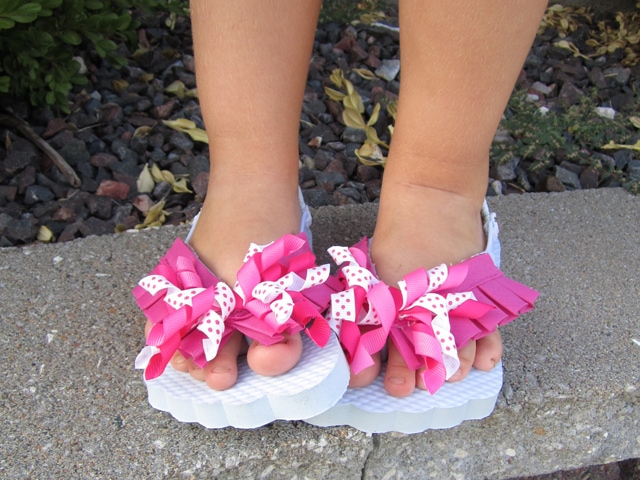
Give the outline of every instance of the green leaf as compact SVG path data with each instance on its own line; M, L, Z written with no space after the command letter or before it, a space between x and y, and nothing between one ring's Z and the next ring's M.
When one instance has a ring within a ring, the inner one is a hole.
M23 5L16 10L7 14L7 16L17 23L30 23L36 20L38 14L42 8L41 5L34 3L28 3Z
M64 31L60 33L60 38L66 43L70 45L74 45L74 46L78 45L82 42L82 38L77 32L68 30L69 31Z
M10 29L14 27L15 23L12 19L0 17L0 30L5 29Z
M6 76L0 76L0 92L4 93L8 93L11 81L10 77Z
M95 10L99 10L103 8L104 8L104 3L98 0L85 0L85 7L88 9Z

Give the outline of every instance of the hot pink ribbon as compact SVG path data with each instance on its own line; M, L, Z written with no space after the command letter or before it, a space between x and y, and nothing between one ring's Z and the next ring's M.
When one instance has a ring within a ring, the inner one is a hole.
M224 344L230 333L226 331L225 322L231 312L236 308L237 297L229 287L206 270L193 253L182 241L177 240L158 265L149 275L143 278L133 292L145 315L153 324L147 338L147 344L136 360L136 368L144 368L146 379L155 378L163 372L172 356L181 347L184 338L189 336L195 329L199 332L199 351L205 362L214 358L220 345Z
M460 365L455 340L450 327L449 314L462 308L465 315L475 318L481 317L494 307L477 301L471 291L457 291L470 270L464 263L450 268L442 265L428 271L419 269L406 276L399 284L399 288L390 287L377 279L368 254L368 241L364 239L351 248L333 247L328 252L341 268L337 276L345 286L344 291L332 295L331 309L328 316L331 327L338 333L352 370L356 373L373 364L372 355L382 350L389 335L407 364L412 370L424 369L421 375L426 387L431 393L435 393L449 377L457 371Z
M266 246L252 246L237 276L238 280L233 290L211 273L197 258L188 246L178 239L153 271L139 282L133 293L148 319L154 324L147 338L147 344L136 360L136 368L145 368L145 378L150 379L160 376L177 349L201 367L217 355L218 348L226 342L233 331L237 330L264 344L272 344L282 339L284 333L294 334L304 330L317 345L324 346L330 338L330 328L321 313L328 306L331 294L340 286L329 277L328 265L317 267L305 234L286 236Z
M378 280L368 254L368 242L365 237L353 247L331 247L329 253L340 269L335 277L343 284L343 290L331 294L331 307L327 315L330 326L338 335L351 369L356 374L375 363L371 356L381 351L385 345L397 312L395 301L387 285Z
M335 290L335 282L329 282L330 270L328 265L316 266L314 255L304 233L296 235L288 235L264 247L252 245L243 265L237 275L237 281L234 290L242 300L242 306L254 318L259 320L262 328L266 325L272 333L269 338L256 338L265 344L272 344L282 339L282 333L294 334L303 330L320 347L325 346L330 337L330 328L322 313L328 305L331 293ZM255 339L255 332L251 329L248 335Z

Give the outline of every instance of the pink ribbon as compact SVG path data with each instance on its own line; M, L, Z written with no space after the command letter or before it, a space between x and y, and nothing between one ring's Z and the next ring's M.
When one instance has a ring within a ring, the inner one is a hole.
M363 239L352 247L331 247L329 253L340 269L335 277L343 284L343 291L339 291L331 295L331 307L327 315L329 324L339 337L352 371L356 374L375 363L371 355L381 351L385 345L397 312L395 301L387 285L379 281L369 258L367 238Z
M145 368L145 378L150 379L161 375L172 356L178 349L187 358L192 357L196 364L202 367L217 355L218 348L226 342L233 331L237 330L264 344L272 344L281 340L284 333L293 334L304 330L317 345L325 346L330 337L330 328L321 313L327 308L331 294L339 287L339 283L329 277L329 265L317 267L305 234L285 236L266 246L252 245L237 276L238 280L233 290L211 273L182 241L177 240L153 271L139 282L133 293L148 319L154 324L147 338L147 344L136 360L136 368Z
M469 273L468 265L462 264L448 268L445 264L429 270L419 269L411 273L398 283L399 288L391 287L377 279L368 254L368 241L364 239L351 248L333 247L328 252L341 268L337 276L345 286L344 291L332 295L331 309L328 316L332 329L338 333L352 370L356 373L373 364L372 355L382 350L389 335L408 367L413 370L423 369L421 375L426 387L431 393L435 393L451 375L457 371L460 365L454 336L451 331L449 314L462 309L466 315L472 318L480 318L494 307L477 301L473 293L469 291L460 291L460 287Z
M155 378L163 372L174 353L182 346L183 340L197 330L200 344L198 349L205 362L214 358L220 345L224 344L230 333L225 330L225 321L236 306L236 296L229 287L206 270L193 253L182 241L177 240L171 248L149 275L143 278L133 292L145 315L153 324L147 338L147 344L136 360L136 368L144 368L146 379Z

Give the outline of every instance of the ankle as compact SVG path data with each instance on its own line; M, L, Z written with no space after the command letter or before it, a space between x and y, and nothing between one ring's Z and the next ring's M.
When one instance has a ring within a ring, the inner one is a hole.
M371 253L378 275L387 283L394 284L406 275L418 268L432 268L443 263L450 265L458 263L484 250L486 243L481 215L482 203L454 193L415 185L405 186L395 192L393 187L384 191L372 244Z
M296 185L293 189L281 182L248 182L242 181L231 183L211 181L209 187L209 192L189 242L204 264L216 275L230 285L235 283L236 275L251 244L267 244L287 234L297 234L300 230L301 214Z

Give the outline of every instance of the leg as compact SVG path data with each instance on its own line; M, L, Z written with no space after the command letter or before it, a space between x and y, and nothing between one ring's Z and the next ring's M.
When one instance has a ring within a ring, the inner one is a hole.
M384 179L379 214L372 247L372 255L380 277L392 285L415 268L457 263L483 250L485 246L480 214L487 184L489 147L501 116L533 39L547 2L543 0L505 0L486 2L400 0L400 19L402 66L402 79L396 127ZM467 375L472 365L485 370L493 367L501 357L501 341L498 333L460 350L462 368L451 380L460 380ZM413 392L416 376L406 368L391 345L385 386L392 395L403 396Z
M298 174L298 127L307 72L321 0L270 0L191 0L194 45L200 103L210 142L211 173L207 196L191 244L203 262L219 277L232 286L250 243L266 244L288 233L299 233L300 213L297 196ZM213 389L225 389L234 384L237 376L236 358L243 343L239 336L224 347L203 371L178 356L171 363L181 370L189 369L195 377L206 381ZM301 338L297 335L269 348L254 343L248 354L250 366L259 373L270 375L282 373L296 365L301 353Z

